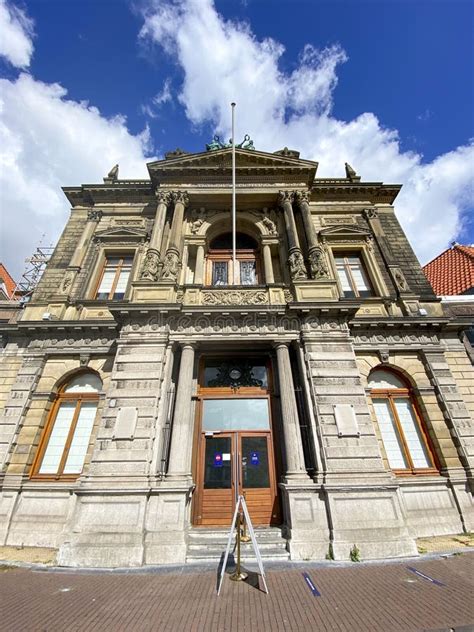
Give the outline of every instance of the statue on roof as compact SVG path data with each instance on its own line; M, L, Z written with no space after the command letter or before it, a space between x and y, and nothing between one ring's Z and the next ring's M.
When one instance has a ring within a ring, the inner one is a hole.
M221 141L219 136L215 135L210 143L206 145L206 151L213 151L232 147L232 139L229 139L229 142L227 144ZM235 145L236 148L241 149L251 150L255 150L253 141L250 137L250 135L246 134L243 141L240 143Z

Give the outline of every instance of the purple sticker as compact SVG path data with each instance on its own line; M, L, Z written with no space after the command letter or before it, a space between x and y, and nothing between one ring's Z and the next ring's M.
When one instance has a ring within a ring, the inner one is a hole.
M222 453L218 452L217 451L214 455L214 467L222 467L223 465L223 457Z
M256 452L251 452L251 456L250 461L251 465L256 466L258 466L260 463L259 456L259 452L255 451Z

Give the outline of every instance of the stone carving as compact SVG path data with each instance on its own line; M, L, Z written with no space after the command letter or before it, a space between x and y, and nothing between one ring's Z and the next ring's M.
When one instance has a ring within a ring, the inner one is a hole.
M279 191L278 196L278 204L282 206L286 202L290 202L288 203L292 204L294 200L294 192L288 191Z
M311 249L308 256L310 269L310 275L312 279L326 278L329 277L329 271L325 255L321 247L316 247Z
M353 340L356 345L365 345L369 344L375 346L378 350L382 343L388 346L395 345L402 345L411 348L419 348L429 345L439 345L439 337L434 333L421 334L412 330L391 334L377 334L364 330L360 331L362 332L353 333Z
M109 172L107 176L107 178L112 180L115 181L118 179L119 170L119 166L120 165L116 164L114 166Z
M306 271L304 261L302 255L300 251L293 251L289 256L288 260L288 264L290 275L292 280L296 280L306 278Z
M72 283L74 278L74 274L73 272L69 272L64 279L62 284L61 287L61 292L63 293L67 293Z
M175 191L171 192L171 197L175 204L180 203L182 203L185 207L188 205L189 201L189 196L187 192L185 191Z
M205 220L205 216L206 214L205 209L197 209L193 211L191 229L190 229L192 234L197 234L199 231Z
M170 194L169 192L158 189L155 193L158 203L161 203L168 204L170 199Z
M286 157L294 158L298 159L301 153L295 150L291 150L287 147L286 146L282 149L274 152L274 154L279 155Z
M393 271L393 275L398 289L402 291L407 291L409 290L408 285L404 276L400 269L396 268Z
M201 299L203 304L212 305L251 305L268 304L268 294L263 290L228 290L218 291L220 290L208 291L202 291Z
M384 350L379 350L379 355L381 363L386 364L389 362L389 353L388 349Z
M140 278L153 281L157 281L159 275L160 253L156 249L150 248L147 252L144 260Z
M176 281L178 276L180 265L179 255L177 251L173 250L169 250L166 254L164 259L163 264L161 275L161 280L167 280Z
M294 298L290 290L289 289L285 289L284 292L284 296L286 303L291 302L295 299Z
M353 216L332 216L328 217L321 217L321 225L325 226L340 225L356 224L356 218Z
M262 215L262 222L265 227L270 235L277 235L277 232L275 223L270 219L268 210L263 210Z
M365 218L367 221L375 219L379 218L378 217L378 213L376 209L374 209L368 208L370 209L365 209L363 210L363 214Z
M346 178L350 180L352 182L356 182L361 180L360 176L358 176L355 170L346 161L345 166Z
M298 191L296 192L295 193L295 199L299 207L300 205L300 208L303 203L309 204L310 196L308 191Z
M170 151L165 153L165 159L167 160L179 157L185 155L186 155L190 152L187 152L178 147L173 151Z
M88 213L87 217L88 221L100 221L101 218L103 214L102 211L98 210L89 210Z

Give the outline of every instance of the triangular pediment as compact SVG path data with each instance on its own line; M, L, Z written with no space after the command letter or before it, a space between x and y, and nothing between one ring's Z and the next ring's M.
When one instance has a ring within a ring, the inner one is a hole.
M158 182L175 181L180 177L190 182L194 178L210 180L219 179L232 173L232 148L227 148L195 154L183 154L163 160L153 162L147 165L152 180ZM301 181L312 183L316 174L318 163L313 161L303 160L293 156L280 155L253 150L236 149L236 170L237 176L258 180L261 176L280 177L286 174L294 176L298 174Z
M97 240L104 240L127 241L141 241L147 239L147 231L143 228L127 227L118 226L105 229L101 231L97 231L93 237Z
M348 225L339 225L323 229L319 232L320 236L325 237L335 238L340 237L346 237L350 236L363 238L366 237L371 236L371 232L369 230L352 225L346 224Z

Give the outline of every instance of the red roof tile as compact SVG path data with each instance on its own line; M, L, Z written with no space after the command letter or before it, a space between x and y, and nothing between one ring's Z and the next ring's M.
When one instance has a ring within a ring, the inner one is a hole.
M430 262L423 267L424 272L431 284L437 296L454 295L462 294L474 286L474 247L455 244L450 248L443 252Z
M4 265L0 262L0 283L4 284L6 292L9 298L11 298L14 290L16 286L16 283L10 275Z

